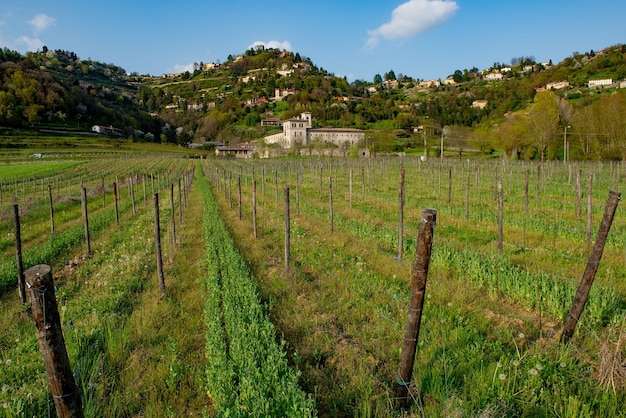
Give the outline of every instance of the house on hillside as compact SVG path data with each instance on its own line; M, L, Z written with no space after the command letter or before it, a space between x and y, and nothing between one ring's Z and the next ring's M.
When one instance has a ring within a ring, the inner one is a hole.
M265 144L276 144L285 149L293 148L298 145L301 146L307 146L316 143L333 145L339 147L343 147L356 146L365 140L365 134L363 130L348 128L312 128L312 118L310 112L303 112L299 117L293 118L282 122L283 132L265 137Z
M607 79L603 79L589 80L588 83L588 87L591 88L600 88L609 87L613 84L613 80L609 78Z
M215 152L217 156L225 156L232 155L236 158L241 159L247 159L252 158L256 150L256 145L249 143L241 143L236 145L228 146L219 146L215 148Z

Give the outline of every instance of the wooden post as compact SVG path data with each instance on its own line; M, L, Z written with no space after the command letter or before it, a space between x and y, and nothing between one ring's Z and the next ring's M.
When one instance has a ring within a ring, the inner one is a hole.
M253 180L253 189L252 200L253 230L253 234L256 239L258 237L257 224L257 195L256 197L257 191L256 180Z
M572 337L587 300L589 293L597 272L604 248L605 243L613 220L617 205L620 199L621 193L611 189L609 196L592 253L591 253L584 273L580 283L565 324L561 337L561 342L567 344Z
M165 285L163 269L163 264L161 248L160 229L159 202L159 198L158 193L154 193L154 206L155 228L155 246L158 278L159 285L161 292L165 292Z
M58 417L83 417L81 398L73 375L63 337L50 266L46 265L37 265L25 271L25 278L29 288L32 315L35 322L36 332L46 371L47 377L56 411Z
M181 182L181 178L179 178L178 181L178 192L179 212L179 224L183 225L182 224L182 201Z
M51 232L54 232L55 228L54 219L54 215L53 198L50 184L48 184L49 205L50 219Z
M411 380L419 334L428 273L432 249L432 242L436 220L436 209L425 209L422 213L420 226L417 239L417 245L414 263L412 267L411 292L407 324L404 337L400 364L395 387L395 396L403 407L408 404L409 397L408 391Z
M448 189L447 202L449 206L451 202L451 198L452 180L452 169L450 166L449 170L448 181Z
M86 255L88 258L91 254L90 239L89 227L88 216L87 199L86 188L82 187L82 212L84 221L85 233L85 237Z
M498 203L498 249L501 253L503 250L503 188L502 181L500 178L497 183Z
M113 195L114 205L115 211L116 225L119 225L119 217L117 189L117 182L114 182L113 185Z
M468 167L465 198L465 219L469 221L469 205L470 185L471 175L470 168Z
M593 175L591 172L588 176L588 181L587 204L587 218L586 233L586 237L587 251L589 251L591 244L591 239L592 217L592 183Z
M296 173L296 213L299 217L300 213L300 195L301 177L301 173Z
M26 294L24 278L23 263L22 253L21 238L21 229L19 211L19 206L16 204L13 205L14 212L15 234L15 240L16 260L18 280L18 287L20 298L21 303L24 304L26 303Z
M334 222L333 203L333 194L332 181L332 177L329 177L329 215L330 229L331 235L334 231Z
M350 209L352 209L353 197L353 170L354 169L350 168L349 175L349 205Z
M398 190L398 240L397 257L398 261L402 261L403 247L403 235L404 219L403 212L405 197L405 172L404 167L401 166L400 173L400 178Z
M134 181L133 176L128 177L129 185L128 183L129 191L129 195L132 202L132 205L133 215L136 215L135 192L134 194Z
M578 218L581 214L581 202L582 196L581 177L581 173L582 169L578 168L576 177L576 215Z
M172 244L174 248L176 245L176 238L177 234L176 227L175 204L174 197L174 184L172 183L171 182L170 187L171 212L172 234Z
M289 193L289 187L285 187L284 192L284 200L285 222L285 246L284 250L285 262L285 269L289 271L290 259L290 226Z
M241 175L239 175L238 178L238 215L240 221L242 218L242 190L241 179Z
M103 201L103 208L106 208L106 195L105 182L104 175L102 175L101 178L102 197Z

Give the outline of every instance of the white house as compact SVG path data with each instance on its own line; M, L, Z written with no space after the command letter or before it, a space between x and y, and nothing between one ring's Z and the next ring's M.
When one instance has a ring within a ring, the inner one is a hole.
M614 83L612 79L597 79L595 80L589 80L588 83L588 87L591 88L597 88L610 86Z
M303 112L299 117L286 120L282 124L284 132L264 137L266 144L277 144L286 149L292 148L298 144L301 146L306 146L313 143L332 144L339 147L357 145L365 139L365 134L362 130L350 128L312 128L311 122L312 118L310 112Z

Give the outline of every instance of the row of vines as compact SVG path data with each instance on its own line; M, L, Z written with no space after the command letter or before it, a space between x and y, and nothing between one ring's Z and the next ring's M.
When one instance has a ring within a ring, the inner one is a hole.
M414 413L443 415L559 415L584 414L619 415L626 391L624 369L626 288L623 281L626 274L626 221L618 209L600 268L574 342L567 346L558 344L558 334L587 261L589 231L594 237L609 189L623 186L624 168L622 164L544 164L467 161L423 161L416 159L384 159L362 160L322 159L272 161L207 160L205 170L214 185L220 209L248 262L259 278L261 293L280 332L284 335L293 361L302 371L303 388L315 394L320 413L367 416L396 414L393 392L408 304L410 268L422 208L431 207L438 209L431 271L413 381ZM282 197L285 186L291 189L290 270L283 270L284 206ZM497 182L503 183L504 218L504 248L497 249L498 233ZM402 246L399 253L399 180L405 178Z

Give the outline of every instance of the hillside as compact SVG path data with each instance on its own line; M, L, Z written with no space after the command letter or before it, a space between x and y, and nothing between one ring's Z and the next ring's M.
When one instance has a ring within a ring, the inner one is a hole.
M621 127L606 121L605 106L617 112L613 120L625 119L624 94L617 83L626 77L626 46L618 45L594 52L575 53L558 64L537 62L531 57L519 57L508 65L496 62L490 69L458 69L445 80L422 80L390 71L369 81L357 80L351 83L314 64L310 59L291 52L274 49L251 49L239 56L229 56L222 64L196 62L194 71L157 77L129 75L119 66L81 59L71 52L47 50L23 56L5 49L0 56L0 126L21 127L59 126L71 130L85 130L96 124L121 128L125 136L147 141L185 144L191 142L218 141L232 144L257 140L280 129L275 127L261 127L260 120L268 117L286 119L305 111L311 112L316 127L347 127L367 130L372 151L405 151L426 145L434 151L442 134L461 156L468 149L489 154L497 149L517 158L554 158L565 153L558 134L567 126L573 138L582 139L582 135L603 139L585 143L572 140L571 158L622 158L626 153ZM557 112L541 141L537 138L538 125L526 117L510 118L518 112L526 116L541 90L549 91L551 105ZM612 87L589 88L589 80L612 79ZM601 129L613 131L612 137Z

